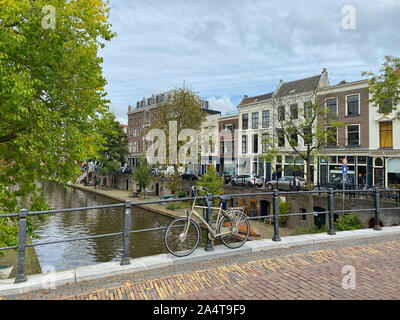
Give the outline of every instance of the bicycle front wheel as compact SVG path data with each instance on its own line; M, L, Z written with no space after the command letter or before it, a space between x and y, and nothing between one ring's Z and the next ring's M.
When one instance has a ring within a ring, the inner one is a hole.
M250 232L250 226L246 215L239 211L229 211L227 218L225 215L220 221L217 234L223 234L219 237L223 244L228 247L232 249L238 248L242 246L247 240Z
M168 251L172 254L176 256L181 257L186 256L190 254L195 250L199 243L200 239L200 228L198 224L194 221L187 218L179 218L172 221L167 228L165 232L164 239L164 243Z

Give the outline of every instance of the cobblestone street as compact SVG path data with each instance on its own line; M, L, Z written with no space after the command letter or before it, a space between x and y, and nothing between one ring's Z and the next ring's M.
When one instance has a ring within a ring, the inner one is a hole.
M131 300L176 299L226 300L331 299L398 299L400 295L400 272L398 266L400 262L400 236L394 235L374 239L346 241L279 249L228 257L204 262L175 265L150 271L105 278L101 280L85 281L70 285L60 286L54 290L38 291L16 296L7 297L7 299L55 299L84 300L89 299L100 300L107 299L114 300L127 299ZM342 282L348 273L342 273L342 267L352 265L355 271L355 289L343 289Z

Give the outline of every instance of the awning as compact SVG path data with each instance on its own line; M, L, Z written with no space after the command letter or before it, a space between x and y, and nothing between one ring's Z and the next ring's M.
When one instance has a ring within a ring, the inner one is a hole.
M388 160L388 173L400 173L400 158L392 158Z

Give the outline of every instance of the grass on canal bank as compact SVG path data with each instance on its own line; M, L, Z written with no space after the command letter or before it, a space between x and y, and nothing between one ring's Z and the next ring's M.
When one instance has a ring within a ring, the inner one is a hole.
M40 274L42 271L37 257L36 252L34 247L27 247L25 254L25 274L28 275ZM9 278L15 278L17 274L18 268L18 251L12 249L8 250L4 250L3 255L0 259L0 266L13 266L13 268ZM32 242L30 238L31 237L27 237L27 244L31 244Z

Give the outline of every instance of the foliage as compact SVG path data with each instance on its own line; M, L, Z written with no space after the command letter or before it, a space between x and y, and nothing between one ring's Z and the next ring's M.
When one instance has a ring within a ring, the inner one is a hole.
M354 230L358 229L362 229L363 227L359 219L357 214L347 214L338 218L335 228L337 231Z
M108 2L100 0L77 0L73 1L61 0L0 0L0 204L0 213L19 212L17 197L34 194L36 187L34 182L43 179L64 183L73 179L80 171L76 162L95 157L104 141L98 132L103 120L108 117L108 102L104 88L106 81L103 77L101 68L102 58L98 56L99 49L114 36L107 21L109 14ZM16 245L16 223L11 219L0 219L0 246ZM47 13L41 10L48 5L55 7L56 19L55 28L42 28L42 21Z
M207 170L205 174L201 177L199 179L196 184L196 187L206 187L212 195L219 195L223 193L224 182L220 175L219 176L216 170L216 169L213 165L210 165ZM203 195L207 192L203 191L199 191L199 195ZM213 199L213 205L215 205L217 201L217 199Z
M141 155L139 159L139 166L133 170L132 175L132 179L137 183L140 188L146 192L146 189L152 178L152 174L149 170L149 169L145 155Z
M363 72L362 75L370 77L368 91L371 97L368 101L375 104L375 106L383 106L387 109L383 112L388 113L392 109L397 112L395 117L400 120L400 112L397 108L397 106L400 102L400 57L386 56L384 61L380 70L380 74L376 75L372 72Z
M100 132L105 141L103 145L103 149L99 152L99 156L96 160L101 164L100 174L117 173L120 167L121 162L125 162L128 152L126 147L128 141L127 137L122 128L116 120L113 113L107 121L109 124L104 132Z
M289 203L285 201L284 202L280 196L279 198L279 224L283 226L286 226L287 221L288 217L286 216L285 215L290 213L291 207Z

